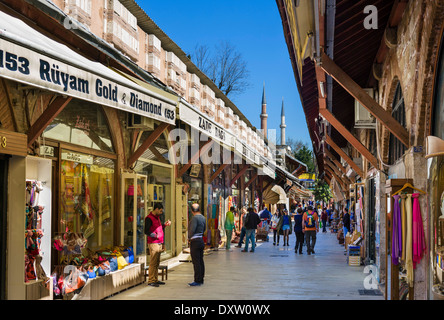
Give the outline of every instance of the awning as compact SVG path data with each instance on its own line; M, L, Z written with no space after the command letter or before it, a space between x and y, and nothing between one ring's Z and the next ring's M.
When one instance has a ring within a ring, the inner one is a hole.
M0 76L8 79L64 95L73 97L130 112L171 124L175 125L177 99L173 100L168 96L139 85L100 63L88 59L72 50L65 45L53 40L34 29L23 21L0 11Z

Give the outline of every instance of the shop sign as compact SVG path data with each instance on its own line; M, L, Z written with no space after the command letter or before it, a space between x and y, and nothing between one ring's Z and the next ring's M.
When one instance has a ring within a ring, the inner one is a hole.
M47 156L54 157L54 147L48 146L41 146L40 149L40 155L43 156Z
M66 151L63 151L61 156L62 160L72 161L74 162L92 165L93 163L93 158L92 156L78 153Z
M115 79L124 78L110 69L106 78L93 68L99 64L91 61L91 66L78 67L74 66L77 62L68 63L58 60L0 38L0 76L16 81L51 91L126 111L175 125L176 107L175 102L163 97L125 79L120 83ZM72 60L76 58L74 51ZM80 64L84 65L82 60Z
M221 126L215 122L204 115L180 102L179 111L180 119L184 122L215 140L220 142L230 147L234 147L235 138L232 134L228 132Z
M0 130L0 154L6 154L22 156L27 156L27 136L23 134L18 133L4 130Z

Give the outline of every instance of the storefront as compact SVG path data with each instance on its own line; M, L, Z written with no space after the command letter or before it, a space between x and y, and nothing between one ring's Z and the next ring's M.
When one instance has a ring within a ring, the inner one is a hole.
M11 158L1 155L0 168L15 178L9 179L2 175L0 183L8 185L8 201L2 201L1 228L9 231L2 234L1 246L6 247L0 263L6 281L1 281L3 297L7 291L7 299L38 299L48 295L50 286L49 275L62 272L65 266L80 266L86 257L90 263L97 258L96 253L113 250L116 246L133 247L136 258L145 254L145 235L140 233L144 216L154 201L164 201L167 219L173 220L175 184L172 165L147 161L149 169L143 167L138 176L121 175L125 160L125 149L130 150L130 128L122 126L131 114L137 114L140 118L175 125L176 102L167 95L147 89L106 67L74 52L66 46L49 38L18 19L0 12L2 33L0 40L0 65L4 98L8 95L15 107L11 113L17 131L25 131L27 135L1 130L0 135L1 146L0 153L11 154ZM174 230L166 234L167 254L175 253ZM132 176L134 192L130 191ZM26 256L15 254L24 251ZM11 214L23 211L23 215ZM2 122L6 124L3 111ZM4 206L8 202L7 213Z
M427 138L427 156L429 207L429 235L430 241L429 245L430 255L429 288L429 295L431 299L444 300L444 282L443 278L444 262L444 140L444 42L442 37L440 52L437 65L436 73L434 97L434 107L432 116L433 122L431 136Z

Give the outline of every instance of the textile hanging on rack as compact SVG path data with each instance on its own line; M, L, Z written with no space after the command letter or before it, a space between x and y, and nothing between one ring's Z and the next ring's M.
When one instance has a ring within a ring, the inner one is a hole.
M413 228L412 232L413 254L413 269L415 269L417 264L420 262L426 249L426 247L424 231L420 206L418 198L420 194L415 192L412 196L413 200Z
M392 224L392 262L395 266L399 264L399 258L402 253L402 228L401 223L400 200L400 195L394 195L394 206Z
M406 256L405 265L407 273L407 281L410 287L413 287L414 280L413 261L413 257L412 234L412 221L413 217L412 212L412 195L407 193L407 197L405 201L406 219L407 223L406 228Z
M407 197L405 194L402 194L401 197L401 214L402 234L402 249L401 260L405 262L406 258L406 241L407 225L407 221L405 205L405 201Z

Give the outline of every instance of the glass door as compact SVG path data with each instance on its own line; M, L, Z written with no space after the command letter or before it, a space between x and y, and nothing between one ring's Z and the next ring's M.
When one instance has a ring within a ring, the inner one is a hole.
M144 220L147 215L146 209L147 201L147 177L139 175L137 177L137 204L135 221L136 225L135 228L136 232L136 236L135 253L137 256L145 254L145 243L144 224Z
M147 196L147 176L129 173L124 173L122 176L122 214L122 233L121 243L125 246L132 246L136 257L137 256L145 255L145 247L144 220L147 214L146 212Z

